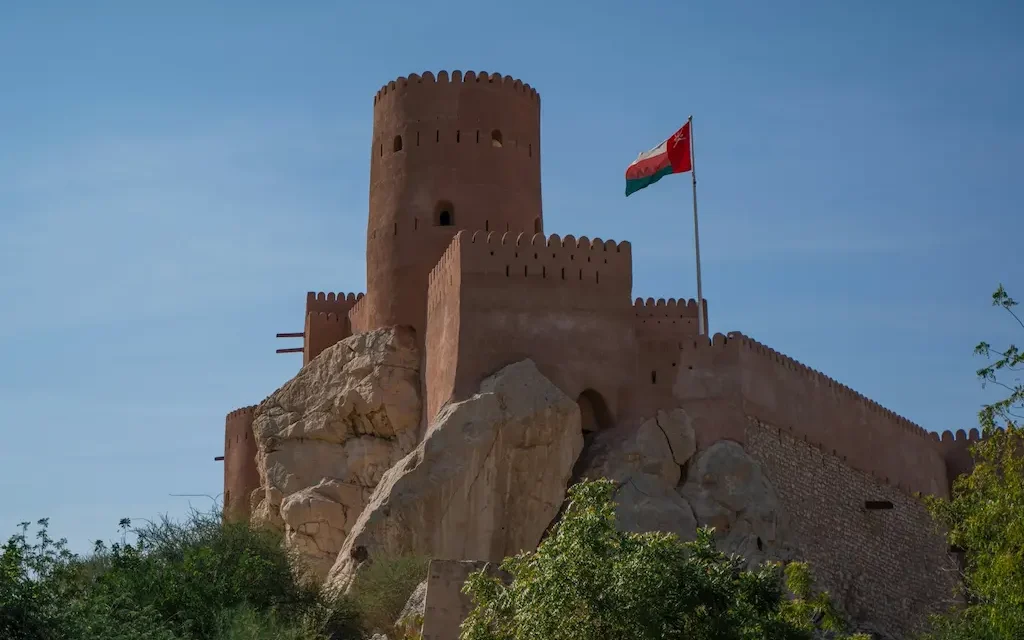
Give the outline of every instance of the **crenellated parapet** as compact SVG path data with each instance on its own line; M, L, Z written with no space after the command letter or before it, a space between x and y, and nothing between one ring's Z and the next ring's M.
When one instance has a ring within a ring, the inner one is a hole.
M537 285L537 295L542 297L551 287L567 287L591 291L594 299L590 302L597 305L610 304L621 308L628 303L632 282L631 247L629 243L583 237L533 234L514 234L476 231L472 233L460 232L459 237L460 264L464 282L478 282L482 278L510 284L532 282Z
M680 374L674 391L681 399L697 400L712 397L725 397L741 404L747 414L775 426L793 431L844 458L855 468L872 474L901 489L943 495L947 494L946 465L938 449L934 435L914 423L831 378L740 333L685 340L680 355Z
M324 350L351 335L350 311L364 298L364 294L336 292L308 292L306 299L306 312L304 332L303 365L307 364Z
M974 463L971 453L971 447L983 439L980 432L977 428L973 428L968 431L961 429L954 431L943 431L941 435L934 433L930 434L946 462L948 479L951 485L958 476L969 473L973 469Z
M436 76L430 71L426 71L421 74L412 73L407 77L401 76L383 85L374 98L374 105L388 98L393 98L399 95L411 85L436 85L443 86L451 84L472 83L484 83L508 92L509 98L522 97L539 104L540 98L538 92L527 83L508 75L503 76L498 73L479 72L454 70L451 75L445 70L440 70Z
M324 292L307 292L306 297L306 312L320 312L341 314L345 314L360 300L364 297L364 293Z

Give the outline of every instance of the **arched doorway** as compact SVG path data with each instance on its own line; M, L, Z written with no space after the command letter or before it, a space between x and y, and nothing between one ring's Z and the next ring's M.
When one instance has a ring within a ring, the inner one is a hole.
M611 426L611 416L606 403L600 393L592 389L586 389L578 396L577 403L580 409L582 429L584 433L596 432Z

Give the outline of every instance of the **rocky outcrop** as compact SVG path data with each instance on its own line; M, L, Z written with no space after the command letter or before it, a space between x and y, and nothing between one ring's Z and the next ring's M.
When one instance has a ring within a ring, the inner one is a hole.
M620 485L615 495L617 523L620 529L633 532L656 531L674 532L684 539L693 539L697 526L692 510L675 490L681 478L681 466L687 462L695 450L695 439L692 426L684 411L677 409L669 412L659 411L657 416L642 422L639 426L626 425L589 435L586 450L575 471L578 478L608 478Z
M775 491L763 473L760 464L746 453L739 443L724 440L715 443L698 454L691 463L685 482L678 490L692 508L699 524L715 527L721 551L743 555L752 566L768 559L787 560L793 558L793 550L789 542L789 523Z
M583 444L578 405L539 372L533 361L525 360L502 369L482 383L478 394L466 400L443 407L420 445L384 476L347 538L328 579L332 590L347 589L358 565L375 557L414 554L444 559L500 560L519 551L534 549L564 500L566 487Z
M311 561L312 567L322 578L332 566L345 539L385 472L416 446L421 411L419 357L412 328L392 327L353 336L327 349L257 407L252 429L258 445L257 462L261 485L253 495L253 520L284 530L286 543Z

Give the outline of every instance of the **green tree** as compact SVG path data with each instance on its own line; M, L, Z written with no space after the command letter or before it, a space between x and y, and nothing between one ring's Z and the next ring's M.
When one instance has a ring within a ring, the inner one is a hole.
M812 596L809 570L805 564L791 563L786 568L770 563L748 571L742 558L717 551L712 529L699 529L695 542L682 542L674 533L623 533L616 528L613 500L615 485L609 480L585 481L570 488L570 503L562 519L536 551L508 558L500 567L514 578L509 585L483 572L472 573L463 590L473 598L474 607L461 629L461 640L658 640L676 638L691 640L801 640L813 638L816 629L831 629L839 639L844 625L825 594ZM789 591L783 587L784 574Z
M994 386L1006 391L1005 397L984 407L978 414L983 439L972 447L973 471L955 480L950 501L930 496L926 501L934 517L947 533L949 543L964 551L965 563L963 574L965 605L933 619L932 630L923 637L934 640L1019 640L1024 637L1024 456L1024 431L1019 422L1024 410L1024 387L1018 374L1024 366L1024 355L1013 343L1000 350L983 341L975 349L975 353L989 360L977 373L984 386ZM1014 310L1017 305L1001 284L993 295L993 305L1006 311L1017 324L1024 328L1024 323Z
M241 523L223 523L218 513L195 513L182 524L165 519L135 529L127 519L121 522L125 534L120 542L108 546L97 542L91 556L82 559L67 550L65 541L50 539L47 520L39 521L35 541L30 540L27 524L3 546L0 556L0 638L14 640L189 640L277 637L310 640L360 638L359 615L350 600L329 601L297 570L292 557L283 549L279 535ZM129 533L134 534L137 542L125 542Z

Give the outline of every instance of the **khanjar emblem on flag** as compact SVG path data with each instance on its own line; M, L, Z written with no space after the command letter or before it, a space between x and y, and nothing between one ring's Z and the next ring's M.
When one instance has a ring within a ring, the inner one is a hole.
M692 170L692 163L690 137L690 123L689 121L674 134L658 146L641 154L626 170L626 186L625 195L627 196L656 182L666 175L678 173L684 173Z

